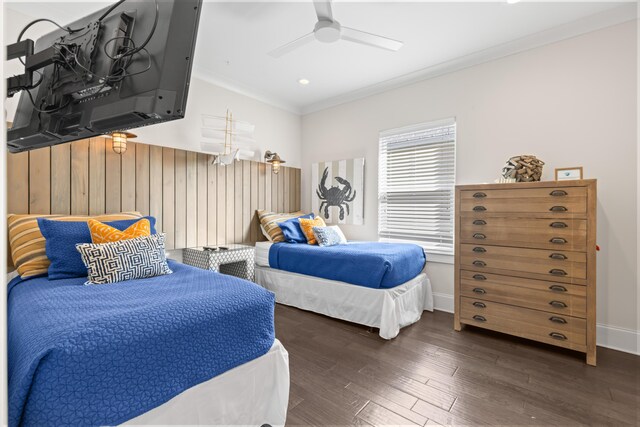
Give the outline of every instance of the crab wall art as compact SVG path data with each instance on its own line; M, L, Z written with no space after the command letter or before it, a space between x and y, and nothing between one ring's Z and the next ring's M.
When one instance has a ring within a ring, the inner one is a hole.
M320 216L328 223L353 224L358 225L363 224L363 212L364 208L363 199L364 157L348 160L314 163L312 169L312 209L314 213Z

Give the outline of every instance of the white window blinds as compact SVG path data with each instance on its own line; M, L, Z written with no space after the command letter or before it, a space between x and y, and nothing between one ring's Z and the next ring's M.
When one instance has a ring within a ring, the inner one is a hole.
M424 247L428 252L448 255L453 254L453 225L454 203L455 161L455 121L447 120L381 132L380 137L379 168L379 236L382 241L403 241L415 243Z

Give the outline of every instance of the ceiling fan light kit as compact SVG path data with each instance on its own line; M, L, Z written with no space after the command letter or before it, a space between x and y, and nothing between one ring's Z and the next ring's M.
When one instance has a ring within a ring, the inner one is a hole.
M391 51L397 51L403 46L403 42L352 28L342 26L338 21L333 18L331 0L314 0L314 5L318 20L315 25L313 31L293 41L271 51L269 55L273 57L278 58L315 40L325 43L332 43L342 40L353 42Z

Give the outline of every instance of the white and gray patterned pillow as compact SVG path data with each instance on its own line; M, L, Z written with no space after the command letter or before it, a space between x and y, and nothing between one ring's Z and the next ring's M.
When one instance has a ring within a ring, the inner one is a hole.
M347 240L341 230L338 226L326 226L324 227L313 227L312 230L318 242L319 246L332 246L342 244L346 244Z
M166 261L164 245L165 234L155 234L137 238L101 244L86 243L82 244L76 244L76 248L80 253L83 261L88 271L88 281L84 284L103 284L112 283L135 279L147 278L172 273Z

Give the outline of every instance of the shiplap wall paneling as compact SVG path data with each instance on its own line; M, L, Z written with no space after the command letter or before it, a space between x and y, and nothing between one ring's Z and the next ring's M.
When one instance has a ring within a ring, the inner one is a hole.
M7 169L7 209L8 213L29 213L29 152L24 152L15 154L8 154Z
M186 151L180 150L175 150L174 168L175 172L175 223L174 227L175 231L175 238L174 247L179 248L187 247L187 210L189 207L187 206L186 165Z
M50 197L51 203L51 213L69 215L71 212L71 144L60 144L51 147L51 193Z
M104 213L106 209L106 164L104 138L91 138L89 141L89 191L88 197L89 203L89 215L95 215Z
M37 212L50 213L51 188L50 187L50 147L35 150L30 154L29 169L29 212Z
M97 137L9 156L7 175L9 213L14 213L90 215L134 210L156 217L156 230L166 233L166 249L259 241L265 239L260 230L256 210L294 211L300 208L300 169L283 167L278 175L272 173L272 165L250 161L240 161L228 166L214 165L210 155L137 143L129 143L127 151L121 155L113 152L111 138Z
M135 166L135 210L144 215L149 215L150 209L150 156L149 145L139 143L135 145L136 154L135 159L136 168Z
M149 196L150 200L149 204L150 214L156 218L156 228L158 232L163 232L164 228L163 205L163 148L158 146L150 146L149 150L150 160L150 183Z
M186 213L186 247L193 247L197 246L197 238L198 234L197 225L198 203L197 196L198 185L197 178L197 153L193 152L186 152L186 204L187 208Z
M197 155L197 212L197 245L202 246L207 245L208 239L208 231L207 227L208 223L208 177L208 164L207 160L208 156L199 152Z
M207 244L213 246L217 245L218 225L218 184L217 186L218 178L218 166L212 163L212 156L207 156L208 169L207 170L208 186L207 190L208 190L207 200L208 204L207 217L207 234L208 232Z
M163 230L165 234L165 246L167 250L175 249L175 160L175 149L165 147L162 150L162 173L163 177L162 202Z
M242 213L243 199L243 167L242 162L237 162L234 166L234 207L234 237L233 242L236 243L243 242L244 235L243 232L243 217Z
M106 168L105 172L106 182L106 190L105 213L116 213L122 211L121 202L121 156L112 150L112 141L108 138L104 138L105 148L105 160Z
M88 215L89 207L89 153L89 139L72 142L71 147L71 214L76 215ZM35 150L30 152L30 158L32 158L35 152L40 150Z
M243 198L243 207L241 215L243 224L243 236L241 242L251 242L251 230L250 225L252 216L256 214L251 212L250 206L251 204L251 177L250 162L246 161L241 161L243 172L243 180L242 184Z

